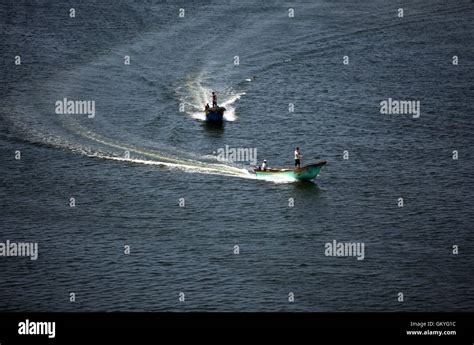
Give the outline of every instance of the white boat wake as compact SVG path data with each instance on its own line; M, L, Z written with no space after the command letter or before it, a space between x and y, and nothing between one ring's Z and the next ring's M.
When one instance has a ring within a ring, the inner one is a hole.
M230 122L237 120L234 103L242 97L246 93L242 91L237 93L234 89L220 90L214 90L209 87L203 86L204 79L202 74L201 74L195 78L189 76L184 87L179 87L175 90L180 101L184 105L186 113L191 117L198 120L205 121L205 114L203 110L206 103L211 103L211 95L212 91L217 92L218 98L218 105L226 108L226 111L224 115L224 120Z

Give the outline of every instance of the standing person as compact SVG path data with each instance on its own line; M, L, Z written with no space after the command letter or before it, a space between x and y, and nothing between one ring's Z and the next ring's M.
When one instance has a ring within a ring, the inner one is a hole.
M265 160L264 159L260 169L263 171L265 171L267 168L267 161Z
M300 160L302 156L302 154L300 152L299 147L296 147L295 152L294 150L295 167L300 167Z
M217 96L214 91L213 93L212 91L212 101L213 107L217 107Z

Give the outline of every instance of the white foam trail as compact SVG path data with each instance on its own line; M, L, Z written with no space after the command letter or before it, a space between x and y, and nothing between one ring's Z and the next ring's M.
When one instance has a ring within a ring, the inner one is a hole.
M221 103L222 106L226 108L226 112L224 114L224 119L231 122L236 120L237 118L235 114L235 108L233 105L237 100L241 98L241 96L245 95L245 92L241 92L232 96L228 99Z
M71 142L61 137L42 133L28 126L21 126L21 123L15 123L15 129L21 131L22 135L33 142L40 142L58 148L66 149L72 152L89 157L124 162L128 162L134 164L142 164L181 170L186 172L226 176L247 179L256 179L255 174L251 173L246 169L224 164L206 162L189 159L183 159L175 157L166 156L156 151L152 151L142 148L138 148L106 138L85 128L74 121L68 122L68 128L78 135L101 144L106 147L120 149L122 155L125 151L152 158L148 159L133 157L128 158L119 156L115 153L100 151L96 148L89 147L82 144ZM264 180L278 183L285 183L292 182L269 177ZM206 156L209 158L215 158L215 156Z
M200 112L189 112L188 114L193 118L201 121L205 121L206 119L205 113L202 111L198 111Z
M131 163L157 166L171 168L171 169L175 168L186 172L216 175L249 179L258 179L254 174L245 169L234 168L225 166L227 168L232 168L234 171L226 170L222 170L222 165L211 164L207 167L201 166L195 166L187 164L181 164L134 158L128 158L112 156L100 154L87 154L87 156L97 158ZM278 184L283 183L291 183L299 181L290 177L278 176L266 176L264 177L259 177L258 180L262 180Z
M179 157L166 156L158 152L136 147L123 143L118 142L101 136L84 128L77 123L75 127L76 132L89 139L97 142L103 145L119 149L123 152L127 151L131 154L134 153L143 156L152 158L150 159L144 159L136 157L127 158L103 153L96 153L85 152L86 156L119 161L124 161L134 163L161 166L179 169L184 171L228 176L244 178L256 178L244 168L239 168L224 164L210 163L189 159L177 158Z
M128 158L95 153L94 154L86 153L87 156L111 160L127 162L138 164L152 165L178 169L188 172L197 173L210 174L248 179L257 179L257 176L244 168L239 168L225 164L209 163L186 159L182 159L171 157L165 157L155 152L151 152L147 150L135 148L121 143L113 143L107 140L99 139L88 134L87 137L103 144L115 147L125 151L134 152L143 155L156 158L152 160L131 157ZM275 183L291 183L299 181L288 176L282 176L275 175L259 177L258 179Z
M210 163L187 159L183 159L175 157L163 156L161 153L131 146L127 144L115 142L90 131L84 129L80 130L81 126L79 124L79 132L85 137L107 146L117 148L123 151L134 152L140 155L151 157L151 160L133 157L128 158L99 153L90 153L90 151L84 151L83 154L92 157L110 160L165 167L194 173L209 174L250 179L257 179L256 175L244 168L240 168L225 164L219 163ZM299 181L286 175L274 175L268 176L258 177L258 180L262 180L275 183L291 183ZM207 155L208 158L215 158L217 157Z
M188 172L194 173L209 174L224 176L235 177L250 179L256 178L245 169L240 169L234 168L233 172L232 170L222 169L222 167L217 165L202 166L186 164L172 163L153 160L149 160L136 158L129 158L112 156L100 154L88 154L89 157L99 158L103 159L126 162L137 164L151 165L165 167L173 169L174 168Z

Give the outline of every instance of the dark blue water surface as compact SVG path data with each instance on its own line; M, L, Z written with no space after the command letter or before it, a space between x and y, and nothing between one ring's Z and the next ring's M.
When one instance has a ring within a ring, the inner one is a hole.
M178 5L173 2L85 1L9 1L0 3L1 28L0 187L0 240L38 242L39 256L36 262L24 257L0 257L0 311L381 311L474 311L474 152L474 63L474 3L467 1L310 1L306 2L196 1ZM292 166L294 146L301 146L304 164L323 159L328 161L315 183L255 180L246 170L250 162L220 162L215 153L224 147L253 149L272 166ZM223 127L206 126L201 110L213 90L218 91L218 101L228 109ZM365 259L325 256L325 243L333 241L365 243ZM380 102L387 99L420 101L421 116L380 114ZM56 100L95 100L96 116L54 113ZM76 293L76 303L69 302L70 292ZM131 255L124 255L124 245L130 245ZM295 302L288 302L288 293L294 292ZM70 7L76 10L76 18L69 17ZM76 207L69 207L70 198L76 198ZM397 206L399 197L405 199L403 208ZM453 245L459 246L459 255L453 255ZM180 291L185 294L185 302L178 301ZM399 291L404 294L404 302L397 301ZM15 65L15 56L21 56L21 65ZM460 154L457 160L452 159L454 149ZM130 65L124 64L124 56L130 56ZM184 8L184 18L179 18L179 8ZM17 149L22 160L14 160ZM233 254L237 244L241 254Z

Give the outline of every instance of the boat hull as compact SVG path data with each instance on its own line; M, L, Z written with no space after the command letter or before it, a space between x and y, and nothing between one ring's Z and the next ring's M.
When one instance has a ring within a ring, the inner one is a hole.
M214 107L207 110L205 110L206 116L206 121L210 122L219 123L223 122L223 116L226 109L223 107Z
M292 169L268 169L264 171L254 170L254 172L258 178L279 177L277 176L303 181L308 181L313 179L318 176L321 169L327 162L325 161L321 161L314 164L310 164L300 168Z

